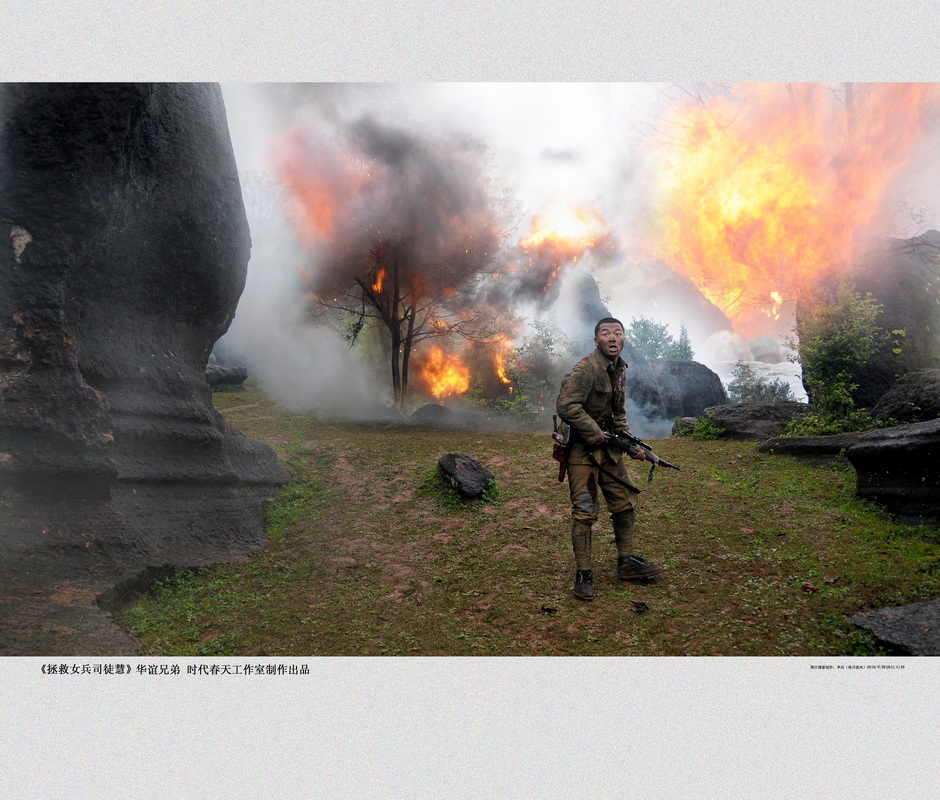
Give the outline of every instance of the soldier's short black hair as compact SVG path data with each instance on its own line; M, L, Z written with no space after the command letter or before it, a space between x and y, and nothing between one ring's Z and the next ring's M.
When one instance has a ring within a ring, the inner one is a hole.
M625 327L621 321L615 318L611 317L605 317L597 322L594 329L594 338L597 338L598 333L601 326L606 323L615 323L619 325L625 332Z

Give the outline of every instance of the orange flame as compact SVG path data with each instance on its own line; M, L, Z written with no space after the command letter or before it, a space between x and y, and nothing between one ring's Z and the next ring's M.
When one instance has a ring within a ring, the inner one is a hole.
M427 352L419 369L419 375L430 393L437 399L441 399L466 392L470 384L470 371L459 356L446 353L440 346L432 346Z
M819 86L762 84L735 88L735 96L697 105L687 104L678 108L673 119L679 138L671 149L661 185L664 221L656 253L689 279L744 332L755 335L768 317L778 318L780 305L813 284L816 278L850 263L856 235L871 225L891 179L907 164L920 131L921 117L934 88L928 84L893 84L859 88L848 110L834 106Z
M507 386L510 394L512 393L514 388L511 380L506 373L507 367L506 363L507 351L512 345L512 340L507 337L501 337L498 341L498 348L494 353L493 359L495 371L498 379Z
M564 263L576 262L589 250L608 238L611 232L610 227L599 212L586 204L568 204L556 201L550 204L532 219L530 233L519 240L519 245L530 258L523 271L531 274L544 293L554 285Z
M351 205L369 181L369 175L348 160L338 160L331 156L331 149L323 145L309 146L315 133L310 129L299 126L289 130L276 141L273 156L274 166L280 180L294 201L290 211L294 228L306 246L310 246L318 239L333 236L339 224L351 215Z
M599 212L587 205L568 205L555 201L532 219L530 234L520 240L520 244L526 252L544 245L571 256L576 259L610 233L610 228Z
M780 317L780 309L784 301L782 294L776 291L772 291L769 295L773 303L772 307L769 309L761 309L764 314L776 322Z
M505 357L502 353L496 353L494 357L494 361L497 376L501 382L510 386L510 392L511 390L511 381L507 376L506 372Z
M375 281L372 285L372 290L377 294L381 294L386 276L386 269L383 267L378 270Z

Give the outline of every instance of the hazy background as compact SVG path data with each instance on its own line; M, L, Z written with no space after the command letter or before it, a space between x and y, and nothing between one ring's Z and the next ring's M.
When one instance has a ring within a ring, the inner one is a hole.
M798 398L804 398L798 365L789 361L782 341L792 330L794 304L787 301L780 310L780 319L744 336L721 322L721 313L689 285L678 295L670 266L657 259L653 245L662 210L657 208L668 150L661 147L676 131L666 121L670 110L700 88L696 85L637 83L239 84L222 84L232 138L242 180L253 243L247 284L232 326L217 354L247 363L253 376L261 378L283 403L348 415L371 416L376 406L391 403L385 370L351 355L348 345L338 336L311 323L299 278L314 255L299 243L296 232L279 211L286 197L272 166L277 142L291 129L315 130L328 141L363 119L420 136L474 137L485 145L488 169L495 186L509 191L519 211L515 241L527 234L534 216L555 202L585 204L597 210L610 228L609 247L603 254L589 249L562 269L556 301L546 309L519 297L514 310L524 320L547 314L566 334L583 338L583 329L570 327L571 285L586 272L594 277L611 312L628 323L635 317L648 317L666 325L678 340L681 325L687 328L696 359L714 369L726 383L737 360L749 361L761 377L786 379ZM893 176L877 204L875 234L908 237L936 226L940 175L936 126L930 123L912 146L908 165Z

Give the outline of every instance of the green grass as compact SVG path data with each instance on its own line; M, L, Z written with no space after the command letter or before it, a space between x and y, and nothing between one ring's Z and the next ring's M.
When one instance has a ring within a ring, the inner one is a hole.
M683 471L657 470L652 488L639 497L636 539L639 552L668 568L653 584L622 584L615 578L616 553L605 513L594 530L595 601L586 604L572 597L573 561L570 549L567 486L558 482L549 433L487 433L331 422L277 407L250 385L246 391L218 393L213 399L228 421L248 436L270 443L294 478L268 506L269 544L247 559L171 578L126 611L122 619L143 653L173 655L878 655L872 636L846 622L846 617L865 610L940 596L937 529L896 525L877 507L854 497L854 471L845 467L812 467L791 458L758 453L754 443L674 437L654 442L656 451ZM454 449L474 456L497 477L487 502L471 505L455 497L437 473L437 458ZM643 614L632 610L639 601L649 606ZM635 475L645 485L645 469Z

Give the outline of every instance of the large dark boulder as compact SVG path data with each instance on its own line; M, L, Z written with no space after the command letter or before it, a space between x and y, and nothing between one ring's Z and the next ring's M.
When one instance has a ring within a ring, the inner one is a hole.
M674 379L665 371L656 360L648 359L638 351L627 341L621 355L628 366L626 377L626 393L628 418L632 426L639 426L640 430L647 421L662 420L671 420L682 413L683 403L680 388Z
M883 505L901 522L913 524L940 524L940 419L931 421L898 426L867 432L860 436L858 442L847 450L846 456L857 472L856 490L859 496L873 500Z
M706 408L726 403L727 397L720 378L716 373L704 365L693 361L677 361L659 360L654 362L662 377L662 383L671 384L673 391L680 399L681 409L677 416L694 417L702 415Z
M199 84L27 84L0 87L0 423L0 652L90 653L115 632L93 598L116 581L152 565L194 565L227 559L260 546L265 541L262 502L290 478L267 446L238 434L214 408L204 370L214 343L229 327L245 280L250 240L219 86Z
M714 426L724 430L726 438L741 440L764 440L781 434L789 423L804 416L810 412L810 408L807 404L790 401L781 401L772 403L736 403L706 408L704 412Z
M924 369L909 373L896 380L889 390L882 396L871 410L872 417L884 421L893 420L900 423L927 421L940 417L940 369Z

